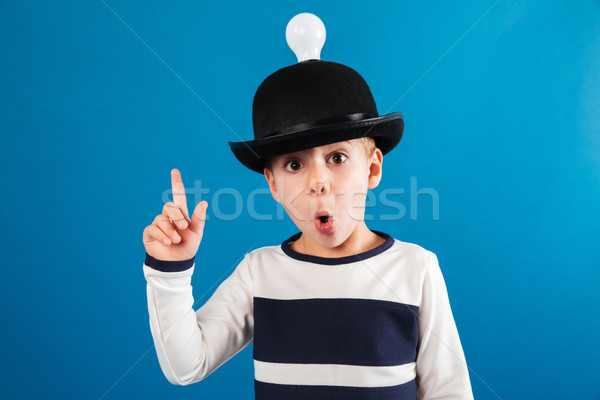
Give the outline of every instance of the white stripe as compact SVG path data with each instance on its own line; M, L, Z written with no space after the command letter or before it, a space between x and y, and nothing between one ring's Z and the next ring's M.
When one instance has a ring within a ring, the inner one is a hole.
M394 245L374 258L348 264L328 265L295 260L286 255L278 246L253 253L252 259L253 289L254 296L282 300L312 298L359 298L396 302L420 306L422 285L427 265L428 253L420 247L396 241Z
M273 363L254 360L255 374L255 379L264 382L278 384L347 386L360 387L378 387L399 385L410 381L416 378L415 362L394 366L363 366L332 364L308 364L286 363Z

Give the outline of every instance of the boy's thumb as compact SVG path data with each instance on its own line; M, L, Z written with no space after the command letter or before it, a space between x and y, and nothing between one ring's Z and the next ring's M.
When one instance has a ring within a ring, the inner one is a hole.
M193 213L191 222L190 229L197 234L201 234L205 223L206 217L206 212L208 204L206 201L200 201L196 206Z

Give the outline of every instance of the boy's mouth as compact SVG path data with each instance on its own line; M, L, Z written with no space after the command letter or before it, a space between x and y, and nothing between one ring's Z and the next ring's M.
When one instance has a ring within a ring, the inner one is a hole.
M323 234L328 234L333 231L334 223L334 217L325 212L320 212L315 215L314 223L315 223L316 230Z

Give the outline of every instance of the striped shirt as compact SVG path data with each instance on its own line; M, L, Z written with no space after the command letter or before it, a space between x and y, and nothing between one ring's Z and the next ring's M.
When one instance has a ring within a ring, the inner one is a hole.
M147 254L143 269L146 280L151 331L161 369L170 383L185 385L203 380L228 360L253 342L255 399L260 400L283 399L289 400L304 399L473 399L466 361L450 306L445 283L435 254L415 244L400 241L383 232L373 231L387 240L380 245L360 254L336 258L319 257L296 252L289 245L302 235L297 233L279 245L263 247L246 254L234 271L218 288L203 306L194 312L191 279L195 265L194 258L184 261L161 261Z

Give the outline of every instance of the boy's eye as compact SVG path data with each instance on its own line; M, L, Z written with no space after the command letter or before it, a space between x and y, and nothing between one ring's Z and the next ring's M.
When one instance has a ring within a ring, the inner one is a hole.
M290 172L294 172L299 170L302 166L302 163L298 160L290 160L284 163L284 169L285 169ZM334 164L340 164L344 162L348 157L343 153L335 153L328 159L333 161Z
M287 167L291 165L291 171L296 171L300 168L301 164L298 160L290 160L284 164L284 168L289 171L290 171L290 169Z
M347 156L345 154L341 153L336 153L332 155L330 159L334 160L334 163L339 164L343 162L347 159Z

